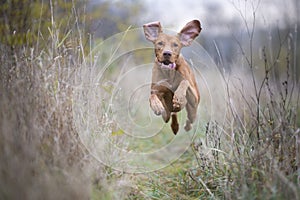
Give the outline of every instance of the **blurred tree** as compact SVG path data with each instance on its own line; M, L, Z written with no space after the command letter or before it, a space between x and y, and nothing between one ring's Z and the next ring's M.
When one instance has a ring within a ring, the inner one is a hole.
M61 33L67 33L74 23L76 19L73 15L74 9L80 8L80 6L83 2L67 0L52 0L48 1L28 0L12 0L10 1L5 1L0 3L0 44L10 47L12 50L18 47L26 45L28 46L37 45L43 45L43 41L45 42L52 33L53 28L59 28Z
M0 42L1 48L9 49L13 51L17 48L25 46L30 47L35 47L35 52L41 47L47 47L47 43L52 42L52 48L55 40L55 46L67 45L78 46L79 42L84 45L84 50L89 49L93 42L101 41L113 34L124 31L137 21L138 16L142 14L143 8L140 2L133 0L126 1L126 4L120 1L112 2L107 0L91 1L65 0L52 0L48 1L28 0L13 0L9 1L2 1L0 4ZM78 38L78 31L73 31L79 28L82 34Z
M142 4L140 1L132 0L126 1L126 3L119 1L114 2L106 0L101 0L97 1L93 1L89 4L88 11L88 18L91 23L90 31L94 36L96 38L100 38L104 39L114 34L124 31L129 28L132 24L136 24L138 19L140 15L142 15L144 9Z
M5 1L1 3L0 10L1 14L0 23L0 42L9 46L13 49L16 45L32 40L32 36L31 32L30 27L32 16L32 4L31 0L17 1L19 0L15 0L11 1Z
M93 43L92 46L96 48L96 53L98 50L96 46L104 40L116 34L121 33L129 29L138 28L142 28L138 23L141 21L139 20L145 11L144 5L141 1L133 0L127 0L125 4L124 1L97 0L89 2L87 9L87 19L89 27L89 32L92 38ZM133 32L123 38L121 47L132 50L140 44L145 41L142 31L140 32ZM149 57L149 54L142 52L135 51L130 53L132 53L136 59L145 61L149 63L152 57ZM107 48L113 48L111 47L104 47Z

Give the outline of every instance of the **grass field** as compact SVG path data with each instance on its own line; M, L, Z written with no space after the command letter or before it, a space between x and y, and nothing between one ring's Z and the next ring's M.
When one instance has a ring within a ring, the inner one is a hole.
M159 117L154 116L148 105L148 93L151 69L151 61L140 58L152 56L150 44L138 44L132 46L127 42L138 37L139 29L128 31L111 38L93 49L85 47L85 42L82 38L84 33L78 28L63 37L57 26L48 27L51 33L43 45L37 44L11 47L1 42L0 98L0 199L300 199L300 139L299 78L296 72L299 65L294 58L297 54L296 32L291 32L290 40L280 40L280 49L276 51L270 47L261 48L259 52L251 46L240 46L240 51L235 62L230 63L230 71L222 70L229 67L222 63L216 65L203 49L196 45L191 47L196 52L190 59L200 87L201 97L197 121L192 132L186 133L181 130L177 136L172 135L169 124L165 125ZM179 117L182 128L186 114L184 110ZM254 41L251 35L246 40Z

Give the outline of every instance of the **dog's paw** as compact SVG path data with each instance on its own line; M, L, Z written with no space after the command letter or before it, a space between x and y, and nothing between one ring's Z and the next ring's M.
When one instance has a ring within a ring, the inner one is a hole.
M186 105L187 101L185 96L184 95L180 95L175 93L173 97L173 109L176 110L180 110Z
M156 115L160 115L165 113L165 109L162 103L158 98L156 95L152 95L154 96L151 96L149 100L150 102L150 106Z
M185 125L184 128L186 132L190 131L192 128L192 122L191 124L189 120L187 120Z

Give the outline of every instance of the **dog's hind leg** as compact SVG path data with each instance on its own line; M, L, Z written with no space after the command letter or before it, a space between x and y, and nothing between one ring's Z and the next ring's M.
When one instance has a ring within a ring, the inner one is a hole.
M192 129L192 124L195 120L197 115L197 106L188 103L186 106L187 114L187 118L186 123L184 127L185 130L188 131Z
M178 113L174 112L172 114L171 112L172 120L171 127L174 134L176 135L179 129L179 126L177 118L177 114Z

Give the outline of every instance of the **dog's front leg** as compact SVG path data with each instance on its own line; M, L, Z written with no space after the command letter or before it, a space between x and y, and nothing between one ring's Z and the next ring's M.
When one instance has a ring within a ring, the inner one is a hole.
M151 94L150 99L149 97L150 106L156 115L160 115L161 114L165 111L164 107L162 103L156 94Z
M168 108L166 107L165 102L163 98L159 98L160 95L158 95L154 93L152 93L149 99L151 109L153 110L156 115L162 115L163 120L167 123L168 122L170 118L170 114L171 114Z
M178 87L174 93L173 100L173 110L176 112L180 110L185 107L185 106L187 102L186 96L187 90L188 89L190 85L188 81L189 80L184 80L182 81L181 81Z

